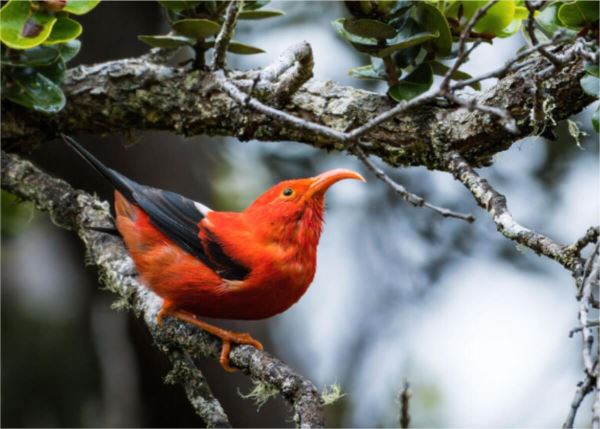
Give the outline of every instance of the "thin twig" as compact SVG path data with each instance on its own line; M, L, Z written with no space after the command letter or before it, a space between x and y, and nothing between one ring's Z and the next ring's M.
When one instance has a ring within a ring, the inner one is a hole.
M598 359L597 359L595 363L595 372L596 376L595 378L596 382L594 387L594 397L592 407L592 429L600 429L600 377L599 373L600 369L600 365Z
M575 255L579 256L581 252L587 245L596 243L600 235L600 226L594 226L589 228L584 235L566 249L567 251L571 252Z
M506 129L513 134L518 134L519 131L515 120L506 109L504 109L480 103L474 98L466 100L458 96L455 93L451 92L446 94L446 98L453 102L466 108L470 111L476 110L498 117L501 121Z
M526 61L521 63L519 62L543 48L548 47L555 46L562 41L563 33L557 32L550 41L533 46L523 51L509 60L503 65L495 69L472 78L458 81L451 85L450 90L457 90L491 78L500 78L511 72L516 71L531 64L535 60Z
M356 147L351 150L365 165L370 170L374 173L374 175L388 185L406 201L417 207L426 207L434 211L444 217L451 217L463 220L470 223L475 222L475 217L470 214L466 214L455 212L451 210L428 203L425 199L407 190L403 185L392 179L382 170L369 160L367 155L358 147Z
M439 89L431 89L408 101L402 101L392 108L382 113L361 126L342 136L345 141L350 141L354 142L377 126L389 120L399 114L411 108L422 105L433 100L439 96Z
M450 80L454 74L467 59L472 50L466 50L466 44L472 29L477 23L489 10L499 0L492 0L483 7L478 10L471 18L460 36L458 46L458 54L456 59L444 76L440 85L440 89L444 92L448 92Z
M449 171L470 191L478 204L490 213L499 230L503 235L519 244L528 248L539 254L542 254L558 262L572 272L583 264L580 258L573 257L565 251L565 247L543 235L524 227L515 221L507 206L506 198L492 187L486 180L479 176L463 157L455 151L447 153L448 167Z
M215 40L213 60L211 66L211 70L224 69L226 62L226 55L227 49L235 31L235 27L238 15L243 5L243 0L232 0L228 6L226 11L225 18L220 31Z
M302 119L270 106L266 105L255 98L249 97L227 78L222 70L217 70L214 74L217 82L226 93L239 104L251 107L257 111L267 116L297 128L309 131L319 135L325 136L334 140L343 141L346 139L345 133L335 130L332 128Z
M540 9L544 2L539 2L533 3L529 0L525 0L525 5L528 10L528 16L526 29L529 36L531 40L533 46L540 45L536 35L534 26L535 22L535 12ZM542 55L552 63L555 69L559 69L563 66L563 62L557 57L553 54L546 50L545 47L539 47L538 50L540 53Z
M410 409L410 402L412 395L409 382L405 379L403 389L400 395L400 406L401 404L400 413L400 419L399 417L400 428L405 429L409 428L411 420Z
M574 422L579 408L583 400L592 390L593 391L595 379L587 375L583 382L580 383L577 388L571 403L568 415L562 427L564 429L569 429L573 428Z
M596 244L595 252L588 258L592 261L592 267L588 275L583 279L582 292L579 302L579 311L578 313L583 343L582 353L584 368L588 375L595 376L594 371L594 363L592 355L592 349L594 341L594 337L588 323L590 299L593 289L598 287L598 283L600 274L600 247Z

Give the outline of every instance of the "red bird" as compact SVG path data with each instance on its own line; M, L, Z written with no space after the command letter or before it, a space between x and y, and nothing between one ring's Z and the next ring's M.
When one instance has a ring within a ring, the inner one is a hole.
M281 313L298 301L308 288L315 274L317 247L323 224L325 193L334 183L344 179L366 180L359 174L349 170L339 169L328 171L312 178L283 181L266 191L242 212L219 212L172 192L141 185L105 166L74 140L66 136L62 136L66 143L82 156L115 187L116 225L134 262L144 284L164 299L157 318L160 325L164 316L169 315L197 326L222 339L220 362L226 371L235 371L229 364L230 343L250 344L262 350L262 344L248 334L231 332L199 320L197 316L227 319L262 319Z

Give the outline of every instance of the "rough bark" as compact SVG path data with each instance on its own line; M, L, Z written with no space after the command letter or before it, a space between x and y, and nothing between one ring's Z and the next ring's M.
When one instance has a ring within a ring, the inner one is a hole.
M329 150L348 150L351 145L316 135L307 130L277 126L272 120L237 103L224 93L215 82L215 75L205 71L177 68L151 62L149 55L138 58L119 60L91 66L81 66L70 70L63 89L68 98L67 106L60 114L50 117L29 111L8 102L2 105L2 133L5 144L18 143L22 149L31 141L42 141L62 132L71 134L84 133L108 133L137 130L169 130L187 136L200 134L234 136L241 140L298 141ZM518 139L545 127L546 115L532 115L532 111L539 111L541 100L555 106L550 113L554 120L560 120L580 111L594 100L582 92L579 81L584 72L581 60L574 61L539 84L539 88L532 88L533 76L546 68L548 62L538 54L528 66L499 80L497 85L476 98L481 102L506 109L517 121L519 135L511 134L485 113L447 105L426 105L412 109L370 131L362 140L368 143L365 153L378 155L390 165L421 165L433 169L447 169L439 152L454 148L473 166L487 165L494 154L508 148ZM395 105L385 96L333 83L310 80L301 86L281 110L288 113L341 131L365 122ZM253 95L267 103L279 89L277 82L256 84L261 78L261 70L230 72L229 76L240 89L247 91L254 87Z

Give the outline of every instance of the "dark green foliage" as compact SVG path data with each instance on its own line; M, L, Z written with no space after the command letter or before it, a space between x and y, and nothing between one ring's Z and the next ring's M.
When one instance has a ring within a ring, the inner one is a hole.
M138 36L139 40L153 47L176 49L185 46L194 47L196 58L194 63L196 67L201 67L204 63L204 55L207 50L214 47L215 39L221 28L229 1L159 1L166 9L170 24L174 32L166 35L144 35ZM270 1L246 1L237 19L260 20L283 15L282 11L262 9ZM236 54L249 55L266 52L262 49L237 41L230 41L227 51Z
M349 74L355 78L382 80L388 82L388 95L396 101L409 100L427 91L433 83L433 75L445 76L450 68L441 61L455 59L457 55L456 43L470 21L489 2L485 0L424 0L416 1L399 0L395 1L347 1L346 5L351 17L336 19L332 24L337 33L355 49L371 57L371 64L350 69ZM568 37L585 36L589 33L588 39L597 44L598 36L598 0L593 0L552 1L536 14L538 38L547 39L560 30ZM522 26L522 21L528 18L529 13L522 0L499 0L475 24L468 36L468 42L478 41L492 44L494 39L514 35ZM588 74L581 81L582 87L587 94L597 97L599 88L598 65L588 65ZM459 69L451 74L451 80L465 80L472 77ZM478 82L470 86L477 91L481 88ZM594 126L598 125L598 112L595 113Z
M439 60L451 59L457 55L451 49L469 20L487 1L379 1L345 2L352 17L338 19L332 23L336 31L358 51L367 54L371 57L371 65L350 69L350 75L363 79L378 79L387 81L390 88L389 95L396 100L407 100L428 90L433 82L432 74L443 75L450 69ZM513 22L519 23L527 15L519 1L503 0L491 8L485 21L479 24L482 30L479 34L476 27L470 40L479 40L489 42L495 37L506 37L516 30L509 28ZM452 74L452 80L462 80L471 77L466 73L459 70ZM474 84L475 90L480 87Z
M67 13L80 15L88 12L98 4L99 0L56 1L36 2L10 0L0 11L0 26L2 81L2 97L21 105L45 113L56 113L65 106L65 97L60 87L65 75L66 63L76 55L80 48L80 43L76 38L82 33L82 27L78 22L68 17Z

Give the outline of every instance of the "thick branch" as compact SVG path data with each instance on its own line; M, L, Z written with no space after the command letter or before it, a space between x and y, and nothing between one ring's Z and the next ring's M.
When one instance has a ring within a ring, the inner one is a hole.
M324 149L349 150L354 142L343 142L306 129L282 126L236 102L215 82L216 75L202 71L192 71L153 63L145 56L70 69L63 89L69 98L66 108L60 114L50 117L32 112L7 102L2 105L2 131L4 144L19 143L19 148L34 140L43 141L60 131L72 134L83 132L97 133L152 129L169 130L188 136L202 134L235 136L243 140L254 139L273 141L287 140L304 142ZM488 164L495 153L507 149L515 140L544 125L531 123L531 111L536 104L527 76L545 69L548 61L537 55L527 66L501 79L494 88L481 94L476 100L488 106L504 109L516 120L520 135L513 135L483 112L430 104L410 109L371 130L362 137L367 155L378 155L390 165L422 165L434 169L446 169L437 153L440 146L456 149L474 166ZM384 96L329 82L304 81L284 70L298 68L298 60L312 65L312 57L304 53L300 58L287 52L285 66L279 60L276 70L282 81L294 76L293 88L298 90L283 108L283 112L342 132L353 124L363 124L394 107L394 103ZM580 60L571 62L544 82L545 97L561 100L552 113L554 120L563 119L579 111L594 100L584 94L578 82L585 72ZM238 89L248 92L254 87L253 95L268 104L286 82L264 80L274 68L267 67L264 71L231 72L229 77ZM299 78L308 80L310 73L302 72Z
M101 284L120 297L119 305L131 309L145 321L158 347L174 359L173 351L185 351L194 356L207 356L218 359L221 347L220 340L202 331L168 317L162 327L158 326L156 316L162 301L138 281L133 264L121 240L114 236L89 229L89 227L106 227L113 226L107 203L101 201L89 194L72 188L68 183L45 174L30 163L13 154L2 152L1 165L2 188L25 200L34 202L39 210L48 212L53 222L59 226L76 232L85 244L89 260L99 268ZM324 427L324 413L319 393L312 383L275 358L250 346L237 346L232 349L230 357L231 363L253 378L276 388L294 409L294 418L300 427ZM189 379L189 361L182 361L180 369L185 368L186 374L177 375L178 369L177 364L171 378L181 381L188 394L201 391L205 393L208 386L200 388L198 378ZM222 415L222 409L216 409L217 402L210 400L210 395L198 399L199 406L193 402L196 410L208 423Z

